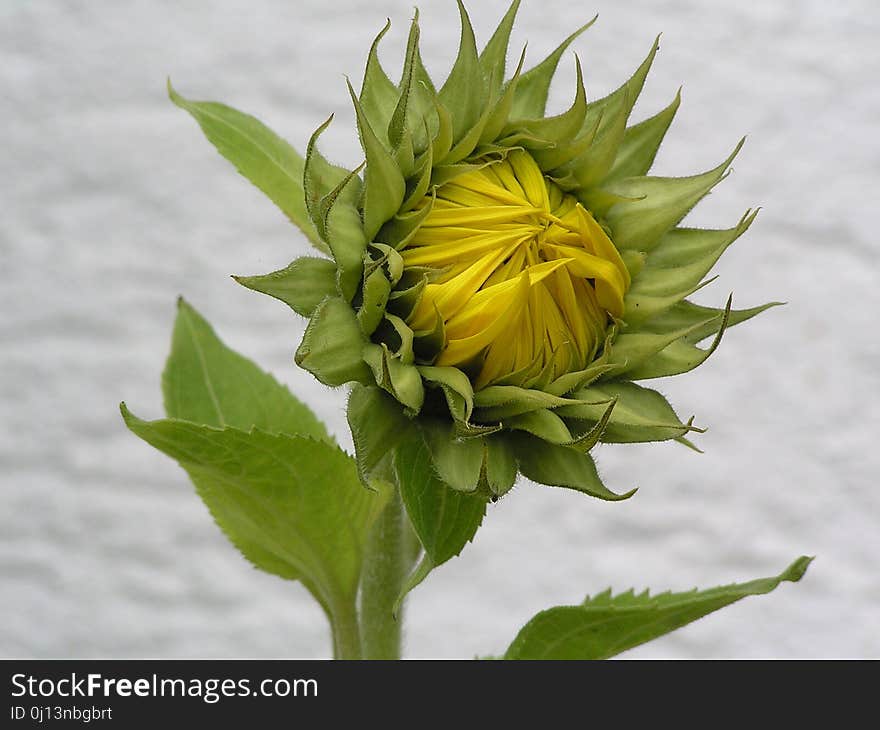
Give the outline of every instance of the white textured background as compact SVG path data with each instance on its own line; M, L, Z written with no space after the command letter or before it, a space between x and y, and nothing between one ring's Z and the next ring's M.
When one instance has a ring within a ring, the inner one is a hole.
M3 0L0 4L0 102L2 109L0 212L2 365L0 369L2 493L0 535L0 655L44 657L325 656L329 631L303 588L256 572L224 541L178 466L125 431L116 407L123 397L141 417L161 416L159 376L167 350L176 296L181 292L212 321L224 339L287 382L328 421L345 444L343 394L320 387L291 363L304 324L281 304L238 287L227 276L277 269L307 250L304 239L204 141L193 120L168 102L163 87L168 74L184 96L219 99L258 116L302 150L313 128L334 111L337 119L322 141L341 163L360 162L342 74L358 79L371 38L389 16L394 24L381 56L398 73L412 0L254 0L220 3ZM627 655L633 657L880 657L880 493L877 489L880 371L877 216L880 14L874 1L738 3L677 0L629 2L526 1L513 38L517 50L528 37L532 63L597 10L600 21L577 44L593 99L616 87L641 61L659 30L663 46L634 117L643 118L666 104L683 83L683 105L654 169L662 174L690 174L716 165L745 132L750 136L730 178L687 219L693 224L728 227L751 205L765 206L750 232L727 253L700 300L720 305L732 289L740 307L780 298L790 303L728 333L719 351L699 371L659 384L685 417L693 412L711 430L699 439L704 456L674 444L599 448L599 465L611 488L642 487L629 503L605 504L568 491L523 484L492 510L476 542L414 592L409 611L408 656L454 657L502 651L523 621L545 606L576 601L609 585L684 589L773 574L802 552L819 556L803 582L744 602ZM452 2L423 1L423 57L436 76L448 70L459 30ZM507 2L470 2L479 43L484 43ZM568 105L574 83L570 56L550 99L556 110Z

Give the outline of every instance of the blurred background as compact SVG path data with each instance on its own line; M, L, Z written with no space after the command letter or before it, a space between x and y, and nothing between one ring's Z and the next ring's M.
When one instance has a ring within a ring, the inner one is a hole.
M280 303L237 286L228 275L266 273L309 251L304 237L205 141L194 121L167 101L166 76L189 98L219 100L255 115L303 151L310 134L332 111L337 117L321 143L332 160L354 167L361 159L343 75L359 83L368 46L388 16L393 23L380 54L392 78L399 74L413 0L36 2L0 2L0 102L3 114L0 255L4 274L0 295L0 455L3 509L0 515L0 657L320 657L330 655L329 630L304 588L255 571L226 543L178 465L126 432L117 411L121 399L144 419L162 416L159 375L167 353L178 293L208 317L227 344L257 361L314 408L347 447L343 392L323 388L291 363L305 323ZM609 505L572 492L524 483L491 509L477 540L412 594L408 610L408 657L467 657L502 652L524 621L549 605L574 603L609 586L685 590L776 574L800 553L818 556L803 581L745 601L623 656L630 657L880 657L880 494L877 490L880 374L878 222L880 11L874 1L740 3L695 1L525 0L513 35L512 54L528 40L528 67L597 11L600 20L573 46L583 61L589 97L599 98L628 78L662 30L661 50L632 119L639 120L664 107L683 84L683 104L653 170L660 175L687 175L713 167L748 133L732 175L686 219L691 226L730 227L748 207L764 206L754 225L715 268L720 278L696 298L720 307L731 290L738 308L780 299L789 303L727 333L718 352L693 374L656 382L684 418L696 413L702 456L678 445L600 446L594 454L611 489L641 488L633 500ZM457 48L459 19L452 0L422 2L422 56L435 78L446 76ZM469 5L479 45L487 41L508 2L480 0ZM549 111L566 109L574 91L574 59L567 55L552 90Z

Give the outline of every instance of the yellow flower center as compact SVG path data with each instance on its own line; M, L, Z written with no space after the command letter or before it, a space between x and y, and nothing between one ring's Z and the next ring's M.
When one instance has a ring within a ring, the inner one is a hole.
M631 280L615 245L585 207L545 177L531 156L521 150L513 150L503 161L461 175L436 190L436 197L426 197L419 206L432 206L420 228L401 253L406 267L427 267L437 271L406 323L416 332L436 330L438 316L442 319L446 342L434 364L461 367L471 374L476 388L499 383L524 385L542 376L552 379L587 367L595 358L611 319L623 317L623 298Z

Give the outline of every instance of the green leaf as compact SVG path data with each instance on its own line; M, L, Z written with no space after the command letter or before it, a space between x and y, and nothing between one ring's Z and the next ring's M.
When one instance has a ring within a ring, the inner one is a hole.
M541 484L570 488L607 501L620 501L628 498L635 493L635 489L621 495L612 492L605 487L598 475L594 462L590 456L571 447L549 443L538 438L522 434L512 434L511 440L523 475Z
M770 593L783 581L796 582L802 578L813 558L800 557L778 576L701 591L661 594L652 596L646 591L637 595L632 591L612 596L610 590L588 599L580 606L559 606L540 612L523 627L506 652L505 659L536 659L579 660L608 658L670 632L748 596Z
M252 290L269 295L287 304L301 316L311 317L319 303L327 297L337 295L336 277L337 271L336 265L331 260L308 257L303 257L295 260L285 268L265 275L253 276L237 276L233 277L238 283Z
M220 103L190 101L179 95L173 88L169 79L167 88L171 100L194 117L208 139L224 157L232 163L239 172L270 198L295 225L299 227L315 247L327 254L328 250L311 221L307 210L303 185L304 160L290 145L257 119Z
M373 382L368 366L363 362L362 353L365 339L354 312L346 302L339 298L327 298L317 307L295 356L296 363L313 374L321 382L330 386L338 386L351 381L355 381L367 384Z
M434 470L430 452L421 435L416 431L410 431L397 445L394 456L394 468L401 496L414 529L434 568L460 553L467 543L472 540L484 517L486 506L486 497L456 491L440 480Z
M162 378L165 409L168 417L221 428L227 426L245 430L255 427L269 433L307 436L320 440L331 441L325 428L308 407L292 395L288 389L247 359L225 346L205 319L183 299L179 299L171 350Z
M358 588L364 544L368 531L383 504L379 496L362 488L352 459L334 445L304 437L268 433L255 429L248 432L228 427L223 429L172 419L147 422L134 417L122 403L122 415L129 429L148 443L178 461L192 479L199 494L228 538L256 567L281 577L301 580L332 618L353 603Z

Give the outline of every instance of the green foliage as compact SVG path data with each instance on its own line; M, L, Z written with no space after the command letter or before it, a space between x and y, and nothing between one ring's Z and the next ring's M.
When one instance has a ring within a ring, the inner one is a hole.
M475 534L485 515L486 497L456 491L440 480L434 471L430 451L419 433L415 431L408 434L397 444L394 457L394 467L402 498L414 529L428 556L435 567L458 555Z
M799 582L813 558L801 557L777 576L700 591L677 593L668 592L653 596L646 591L636 595L632 590L612 597L610 589L591 598L577 606L559 606L540 612L523 627L506 652L504 659L604 659L618 654L681 627L747 596L769 593L784 581Z
M173 332L171 350L161 379L167 417L219 428L230 427L242 430L257 428L267 432L304 436L319 440L331 441L324 426L308 407L291 394L287 387L280 384L251 361L228 348L217 336L207 321L181 297L178 301L178 309Z
M220 103L187 100L174 90L169 79L168 92L171 100L194 117L211 143L217 148L218 152L231 162L239 172L268 196L320 251L328 252L327 246L321 239L311 222L306 207L303 185L303 159L294 148L257 119Z
M301 580L332 618L355 600L361 568L362 549L370 526L383 500L361 487L353 460L337 446L305 437L228 427L221 429L174 419L147 422L137 418L123 405L121 410L127 426L142 439L174 459L187 471L219 527L248 560L259 568L280 577Z
M314 414L271 376L223 344L206 321L188 304L180 299L170 353L162 379L167 419L148 422L137 418L122 404L124 422L136 435L181 463L220 528L249 561L266 572L302 582L326 611L335 629L352 613L362 566L363 550L371 525L387 500L388 492L370 492L361 485L354 460L339 449Z

